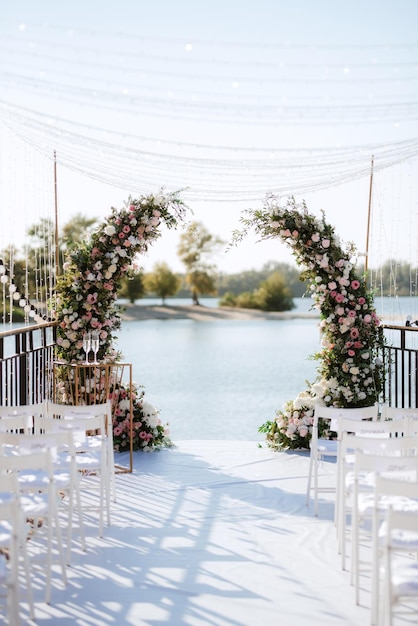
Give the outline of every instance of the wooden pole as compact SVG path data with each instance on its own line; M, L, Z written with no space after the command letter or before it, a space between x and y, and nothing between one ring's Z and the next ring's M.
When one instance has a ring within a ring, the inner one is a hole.
M57 180L57 170L56 151L54 151L54 187L55 209L55 268L56 278L59 274L60 267L59 258L59 252L58 229L58 203Z
M374 155L372 155L371 162L371 167L370 180L369 191L368 214L367 224L366 241L366 245L365 268L365 272L369 271L368 270L369 246L370 231L371 213L373 182L374 160Z

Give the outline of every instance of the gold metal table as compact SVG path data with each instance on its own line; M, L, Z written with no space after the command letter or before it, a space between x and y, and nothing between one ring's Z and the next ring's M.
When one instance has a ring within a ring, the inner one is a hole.
M110 399L112 404L112 419L119 400L119 391L122 385L127 385L132 390L132 364L116 362L112 363L105 362L101 363L68 363L55 361L53 365L53 401L63 404L84 405L88 406L103 403ZM130 457L129 468L118 466L114 467L120 472L132 472L133 468L133 404L132 397L130 393Z

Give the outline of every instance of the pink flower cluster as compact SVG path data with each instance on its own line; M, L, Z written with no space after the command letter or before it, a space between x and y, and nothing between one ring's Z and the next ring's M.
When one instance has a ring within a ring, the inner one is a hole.
M92 330L99 331L100 342L99 359L109 359L113 360L117 357L112 350L112 342L115 332L120 326L119 308L115 305L122 278L132 269L135 255L139 252L145 252L150 244L160 236L159 227L163 220L168 227L175 227L184 214L185 208L177 194L157 194L135 200L131 199L126 207L120 211L113 209L111 215L93 234L90 240L83 242L71 251L68 259L64 265L64 272L57 282L57 295L53 306L58 323L57 342L57 356L63 360L69 361L85 359L82 349L83 343L83 334Z

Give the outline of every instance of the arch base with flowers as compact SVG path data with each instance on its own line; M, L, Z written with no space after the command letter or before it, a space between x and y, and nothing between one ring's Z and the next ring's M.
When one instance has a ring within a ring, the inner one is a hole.
M313 420L315 402L319 400L327 406L346 407L364 407L376 403L383 388L385 372L382 366L381 354L384 343L383 331L373 303L373 293L367 288L365 275L359 276L356 267L357 252L353 244L348 244L344 250L332 226L328 224L323 213L320 218L309 213L305 203L297 204L294 198L289 198L285 206L281 206L279 200L273 195L268 195L262 209L246 211L249 216L241 218L245 228L234 236L237 242L252 228L262 239L279 238L290 247L298 265L304 268L300 280L308 280L313 307L320 312L320 326L322 350L312 356L319 362L317 379L294 399L286 403L282 410L278 410L274 419L262 425L258 431L266 433L267 444L274 449L309 447ZM320 423L320 436L331 436L325 423Z
M57 336L56 357L62 364L79 363L84 360L83 339L85 333L95 333L99 338L98 359L105 364L120 361L120 355L113 348L115 333L121 325L121 310L116 302L122 278L135 269L136 255L147 251L150 244L161 236L160 227L163 223L169 228L177 227L183 220L187 209L177 192L166 194L162 192L134 199L130 197L122 210L112 208L110 216L88 237L71 248L63 268L63 274L57 278L56 293L50 304L52 316L57 322ZM115 450L122 452L130 449L130 397L133 404L133 450L152 450L170 444L168 425L163 425L155 408L144 399L144 391L136 385L119 384L113 391L113 424ZM60 401L64 403L72 396L71 391L65 387L72 384L64 375L56 381ZM89 381L90 389L97 389L97 379Z

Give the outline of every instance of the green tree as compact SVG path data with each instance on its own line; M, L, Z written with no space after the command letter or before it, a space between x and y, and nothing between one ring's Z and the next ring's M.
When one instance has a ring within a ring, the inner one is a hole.
M157 263L154 267L154 271L145 275L144 278L144 283L145 291L153 293L162 298L162 304L165 304L165 299L170 296L174 296L178 291L181 285L181 281L179 277L171 271L166 263Z
M122 298L127 298L133 305L136 300L141 298L145 295L144 276L143 272L137 272L129 276L123 278L121 282L122 287L118 295Z
M231 292L224 294L220 301L220 306L231 306L239 308L249 308L258 309L266 311L286 311L291 310L294 306L291 291L284 276L280 272L275 271L255 289L252 291L245 291L236 295Z
M275 271L263 282L261 283L260 287L255 294L255 298L259 308L265 311L287 311L293 309L294 305L290 288L288 286L284 277L279 271Z
M211 262L212 258L224 243L220 238L211 234L201 222L192 222L187 229L180 237L180 242L178 248L178 254L186 269L186 281L191 289L193 302L194 304L199 305L199 295L214 295L217 293L216 284L216 265Z
M89 234L92 229L92 227L96 225L98 219L85 216L80 213L77 213L62 227L60 239L60 250L64 252L82 240L85 236Z

